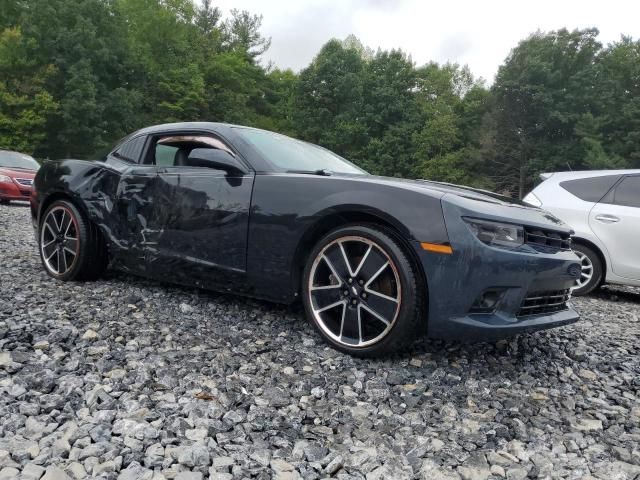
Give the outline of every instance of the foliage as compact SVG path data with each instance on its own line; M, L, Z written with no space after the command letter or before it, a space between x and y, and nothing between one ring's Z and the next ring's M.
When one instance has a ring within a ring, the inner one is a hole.
M41 66L31 60L30 56L31 46L24 38L18 28L6 28L0 35L0 148L32 153L45 136L44 130L48 117L56 111L58 105L46 88L47 79L51 77L55 71L54 67L50 65Z
M262 17L234 9L226 16L209 0L0 0L0 146L46 157L72 156L88 159L128 132L149 124L189 120L203 120L238 123L282 132L325 146L376 174L422 178L489 188L521 196L532 186L538 173L550 170L640 167L640 43L626 36L604 47L597 39L598 30L538 32L520 42L509 54L489 89L464 66L430 63L418 67L402 50L374 51L352 35L343 40L328 40L308 66L298 73L263 65L260 59L271 43L261 34Z
M598 31L594 29L568 31L563 29L555 32L534 34L519 44L511 53L499 71L492 89L495 104L483 127L486 133L483 152L488 166L487 175L493 178L505 190L521 195L531 186L535 174L544 170L555 170L601 168L623 168L633 165L638 154L638 120L640 113L639 86L640 76L638 43L627 38L604 49L597 39Z

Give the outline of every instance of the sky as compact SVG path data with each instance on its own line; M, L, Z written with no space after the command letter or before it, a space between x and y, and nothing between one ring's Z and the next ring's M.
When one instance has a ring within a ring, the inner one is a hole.
M640 39L640 3L636 0L552 0L438 0L267 0L214 0L213 4L220 7L225 17L232 7L263 15L263 34L272 39L271 47L262 57L263 64L272 61L278 68L289 68L298 71L308 65L324 43L333 38L343 39L353 33L366 47L387 49L399 48L409 54L418 66L430 61L451 62L469 66L474 75L483 77L490 85L499 66L518 42L537 30L547 31L565 27L569 29L595 27L600 30L599 40L605 44L619 39L622 33Z

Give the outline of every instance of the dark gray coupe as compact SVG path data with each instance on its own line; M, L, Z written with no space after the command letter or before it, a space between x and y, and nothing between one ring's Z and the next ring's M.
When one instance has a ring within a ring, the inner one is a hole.
M67 160L47 163L38 171L30 204L44 269L53 277L62 280L96 279L109 265L132 273L192 286L247 295L287 303L301 298L309 319L328 344L354 355L377 355L397 350L420 334L449 339L488 340L513 334L568 324L579 319L569 302L570 290L580 272L579 259L571 252L570 228L546 212L487 192L434 182L372 176L328 150L278 134L240 126L211 123L179 123L141 129L119 142L105 158L98 161Z

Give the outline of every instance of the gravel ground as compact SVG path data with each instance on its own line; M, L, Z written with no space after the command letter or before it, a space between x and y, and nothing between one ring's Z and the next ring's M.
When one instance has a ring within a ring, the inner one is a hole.
M470 345L421 340L406 353L382 360L358 360L327 348L304 320L300 309L161 284L111 272L100 282L78 284L53 281L41 268L26 206L0 206L0 478L51 479L96 477L118 479L363 478L370 479L493 479L558 478L640 479L640 290L606 288L595 297L574 300L584 319L576 325L490 344Z

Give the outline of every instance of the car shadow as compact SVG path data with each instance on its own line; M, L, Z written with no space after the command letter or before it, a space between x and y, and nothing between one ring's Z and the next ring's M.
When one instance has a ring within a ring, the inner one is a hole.
M429 338L425 335L417 337L415 341L402 351L389 354L376 359L351 357L355 363L368 362L392 362L399 366L415 358L430 358L439 362L454 363L461 358L481 358L490 356L496 359L502 369L506 364L515 371L532 362L532 358L524 359L533 349L543 353L552 350L550 332L544 331L517 335L491 342L478 342L448 341ZM108 270L103 280L134 283L139 287L161 286L169 292L177 292L187 295L195 294L206 300L223 304L233 304L245 309L255 309L266 314L275 315L283 325L288 325L293 334L304 331L307 335L316 337L317 342L313 348L324 349L328 346L313 329L305 314L302 302L297 301L289 305L280 304L225 292L219 292L174 284L167 282L144 278L117 271ZM260 322L260 314L251 321ZM349 359L348 354L335 353Z
M617 302L615 301L621 301L633 303L640 303L640 289L632 287L613 285L606 285L583 298L592 298L600 300Z
M248 308L255 308L275 310L282 314L291 313L297 313L304 314L302 306L295 303L291 305L281 304L260 299L241 295L230 292L220 292L192 286L187 286L158 279L147 278L123 272L108 269L101 279L130 283L136 283L140 286L146 287L155 286L160 286L168 291L178 291L185 294L191 294L196 293L200 296L214 302L233 303L240 304Z
M16 208L20 208L29 207L30 203L27 201L11 201L10 203L6 204L4 203L0 204L1 207Z
M544 332L533 332L529 333L521 334L511 336L495 341L488 342L458 341L448 341L430 338L425 335L424 337L416 340L406 351L406 355L413 356L418 356L428 354L440 354L447 357L458 358L462 355L469 357L490 354L499 357L512 357L532 348L536 348L542 350L546 349L548 341Z

